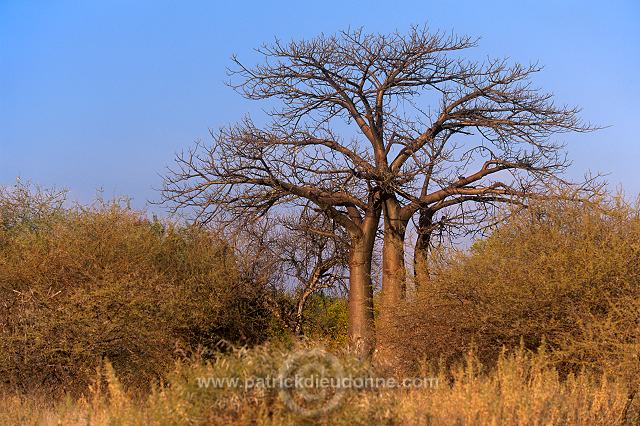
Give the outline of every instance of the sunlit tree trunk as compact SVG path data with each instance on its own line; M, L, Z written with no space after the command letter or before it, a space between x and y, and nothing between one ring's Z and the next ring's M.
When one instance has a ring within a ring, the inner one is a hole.
M384 208L384 231L382 269L383 267L382 286L382 291L380 303L380 322L383 327L393 320L397 308L399 304L406 296L406 276L404 258L404 240L408 221L400 216L400 207L398 202L393 197L385 201Z
M365 217L362 226L362 234L358 236L352 236L351 246L349 256L349 271L348 324L349 342L352 348L362 357L370 357L375 347L374 307L373 302L373 287L371 273L373 250L380 213Z

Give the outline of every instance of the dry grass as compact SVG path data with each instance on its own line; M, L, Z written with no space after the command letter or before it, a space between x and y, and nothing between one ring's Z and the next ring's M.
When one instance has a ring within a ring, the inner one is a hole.
M465 364L439 376L442 383L434 389L385 389L349 390L335 410L317 417L307 417L289 410L275 389L204 389L198 387L196 377L263 377L276 373L291 352L269 347L259 347L252 350L241 350L219 358L213 364L193 361L189 364L178 364L168 383L141 399L130 397L108 363L85 398L75 401L67 400L51 405L17 397L0 398L0 425L40 424L45 425L141 425L257 424L261 425L316 424L347 425L364 424L415 425L600 425L633 424L639 420L637 407L628 407L628 390L614 380L584 372L561 379L557 371L551 367L545 354L532 354L520 349L501 356L494 370L484 371L474 356L468 356ZM347 355L341 355L346 374L356 375L375 374L375 367L361 365ZM454 377L448 382L446 376Z

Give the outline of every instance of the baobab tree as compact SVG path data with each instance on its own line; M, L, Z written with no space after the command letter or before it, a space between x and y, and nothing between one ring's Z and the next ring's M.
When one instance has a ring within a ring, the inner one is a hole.
M436 212L466 204L491 204L523 199L540 191L566 168L562 147L550 138L560 132L590 130L576 116L578 109L555 105L550 95L533 87L529 77L541 69L536 65L509 64L506 60L471 61L461 54L477 45L473 38L430 31L424 27L413 27L406 33L368 34L360 30L349 30L333 35L286 43L277 40L257 50L264 60L253 67L234 57L230 85L249 100L278 100L269 115L267 124L258 126L249 118L213 133L210 144L199 144L177 158L177 165L166 178L162 197L176 208L196 207L199 221L267 214L271 209L312 207L343 228L349 237L349 341L364 354L371 353L374 343L371 259L381 216L384 220L382 267L381 320L392 317L395 305L405 296L404 244L408 222L416 216L418 224L417 264L424 258L423 246L432 228L429 223Z

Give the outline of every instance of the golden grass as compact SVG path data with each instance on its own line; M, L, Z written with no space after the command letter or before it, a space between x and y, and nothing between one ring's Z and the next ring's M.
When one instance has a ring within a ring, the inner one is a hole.
M206 376L229 377L263 377L276 372L293 352L264 346L248 350L241 350L219 358L214 363L205 363L197 360L177 365L170 382L141 398L135 398L128 394L108 363L98 373L95 383L84 397L74 401L67 399L52 404L16 396L6 396L0 399L0 425L36 424L41 425L141 425L256 424L260 425L317 424L346 425L368 424L409 425L597 425L638 424L637 407L629 406L628 390L614 379L595 375L586 371L562 379L543 353L532 354L520 349L502 355L492 371L484 371L474 356L467 356L466 364L439 374L439 386L433 388L348 390L340 404L332 411L317 417L308 417L292 411L284 403L277 389L203 389L198 387L196 378ZM372 374L376 367L361 364L346 353L340 356L346 374Z

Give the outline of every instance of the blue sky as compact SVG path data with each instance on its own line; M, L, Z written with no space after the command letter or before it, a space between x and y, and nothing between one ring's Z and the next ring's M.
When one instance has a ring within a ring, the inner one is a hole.
M563 135L573 165L569 174L581 177L586 171L605 172L612 186L622 185L631 196L640 192L640 180L636 175L640 153L640 140L636 133L640 101L640 1L386 1L259 2L171 1L58 1L0 0L0 184L12 184L17 176L42 184L70 188L72 197L87 203L100 187L106 196L129 195L137 207L144 207L148 199L157 199L163 171L178 151L207 136L208 127L216 128L259 110L260 104L244 100L224 84L231 54L252 60L252 49L273 38L294 39L360 26L371 32L387 32L426 22L432 27L481 37L480 46L472 55L508 56L520 62L540 61L546 68L535 80L538 85L554 93L560 103L581 105L584 119L609 127L593 134Z

